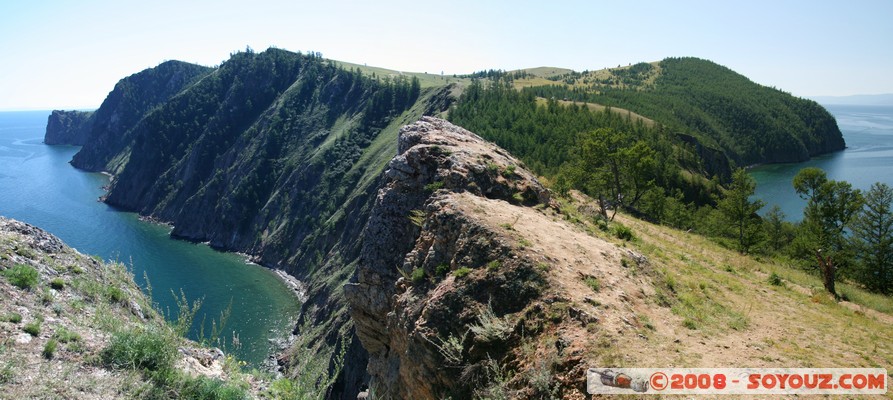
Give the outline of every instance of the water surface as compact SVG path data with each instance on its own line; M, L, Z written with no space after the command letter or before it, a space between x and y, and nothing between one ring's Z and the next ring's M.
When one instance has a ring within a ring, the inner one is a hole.
M271 271L259 266L247 264L241 256L216 251L205 245L170 239L168 227L140 221L135 214L117 210L96 200L104 193L102 186L108 184L108 176L80 171L67 164L79 147L43 145L42 140L49 112L35 112L0 112L0 215L20 220L47 230L83 253L97 255L109 260L120 260L132 265L137 282L144 287L144 273L149 277L155 301L164 309L177 310L171 292L183 290L189 300L204 298L204 304L196 319L200 321L207 314L209 331L211 319L217 317L232 301L232 313L225 330L225 350L250 363L260 363L271 351L269 339L281 337L289 331L300 306L296 297ZM233 337L239 337L240 346L233 346ZM197 328L190 334L195 339Z
M855 187L867 191L874 182L883 182L893 187L893 106L824 105L835 116L847 145L847 150L818 157L803 163L765 165L752 169L750 172L757 182L756 197L765 200L768 205L760 212L765 212L774 204L779 205L790 220L801 220L805 201L797 196L792 185L792 180L799 170L806 167L817 167L823 169L830 179L848 181Z

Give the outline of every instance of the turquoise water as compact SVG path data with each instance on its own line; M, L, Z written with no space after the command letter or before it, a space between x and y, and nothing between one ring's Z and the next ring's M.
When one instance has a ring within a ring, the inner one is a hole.
M756 197L766 201L767 205L761 212L766 212L773 204L778 204L786 214L788 220L795 221L802 219L802 210L806 202L798 197L791 184L793 178L800 169L807 167L818 167L824 170L831 179L848 181L856 188L867 190L875 182L882 182L893 186L893 106L884 106L825 105L836 118L847 145L847 150L815 158L803 163L764 165L750 171L757 182Z
M210 320L217 318L232 300L232 313L224 332L226 351L252 364L260 363L271 351L270 339L284 336L290 329L300 306L295 296L271 271L259 266L247 264L241 256L216 251L205 245L170 239L168 227L140 221L135 214L116 210L97 201L109 179L104 175L79 171L67 164L79 148L68 146L47 146L42 143L48 112L0 112L0 215L24 221L47 230L81 252L131 264L138 283L144 285L144 271L151 283L154 299L163 309L177 310L171 292L183 290L189 300L204 298L203 306L195 320L199 321L207 314L206 332L210 331ZM233 335L239 338L240 346L232 345ZM196 328L190 335L195 338Z

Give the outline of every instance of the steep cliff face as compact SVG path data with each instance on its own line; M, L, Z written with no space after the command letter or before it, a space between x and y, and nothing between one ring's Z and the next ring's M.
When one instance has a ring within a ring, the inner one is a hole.
M427 117L400 130L398 155L390 163L363 235L364 242L355 278L345 289L359 338L369 353L368 371L372 377L371 387L381 398L441 398L445 396L469 397L473 389L485 386L492 378L492 363L515 362L510 353L519 338L513 324L501 319L508 315L522 313L548 290L549 284L543 269L537 266L546 258L534 256L487 218L522 210L526 212L550 205L549 194L519 162L502 150L470 132L442 120ZM489 324L476 334L467 330L479 323ZM525 216L518 214L515 223Z
M342 68L313 54L306 55L275 49L237 54L213 71L204 74L167 99L152 97L159 102L135 118L121 118L123 103L114 90L98 113L93 135L72 163L78 167L105 169L115 175L105 202L174 225L172 236L210 243L214 247L247 253L258 263L286 271L307 284L307 300L302 307L301 326L312 327L312 332L297 331L313 339L304 341L308 348L292 349L282 361L291 374L304 373L297 368L305 357L324 359L346 345L345 365L330 397L354 396L365 379L365 350L354 340L341 289L352 273L360 248L359 236L368 216L384 167L396 151L398 127L418 119L424 113L441 111L450 104L450 88L443 85L422 89L418 80L401 77L375 77ZM98 124L101 115L119 115L105 124ZM133 90L135 96L147 89Z
M74 157L71 162L75 167L90 171L113 171L119 168L125 160L113 158L122 154L130 145L133 139L131 128L153 108L166 101L209 72L210 68L178 61L168 61L157 66L129 76L119 81L100 106L82 128L83 142L78 144L85 146ZM48 126L47 136L51 132Z
M92 112L54 110L48 118L45 136L44 143L50 145L72 145L81 146L86 143L92 126Z

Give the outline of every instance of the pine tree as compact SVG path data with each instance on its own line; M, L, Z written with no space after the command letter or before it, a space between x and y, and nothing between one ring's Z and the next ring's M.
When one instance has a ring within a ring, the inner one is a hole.
M888 185L876 182L866 194L864 207L854 221L852 227L854 252L860 262L860 270L857 277L868 289L888 294L893 293L893 190Z
M783 247L787 239L785 229L785 214L778 205L773 205L769 210L764 217L766 232L768 236L769 242L773 250L778 251Z
M756 183L743 169L739 169L734 172L732 182L724 198L718 201L717 208L723 216L732 234L736 238L739 252L746 253L762 239L760 227L760 220L757 211L763 207L764 203L760 200L749 200L755 191Z
M808 202L804 210L804 218L801 227L801 240L806 250L813 253L823 276L824 286L832 295L836 296L835 283L838 269L848 272L853 256L848 252L849 248L846 244L845 229L862 208L863 200L859 189L854 189L849 182L828 180L823 170L816 168L805 168L794 177L793 182L796 192Z

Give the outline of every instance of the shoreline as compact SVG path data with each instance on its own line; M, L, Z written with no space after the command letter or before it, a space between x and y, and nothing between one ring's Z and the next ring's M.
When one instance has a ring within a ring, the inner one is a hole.
M287 273L283 270L279 269L269 268L271 271L285 283L302 304L307 301L307 289L305 284L296 278Z

